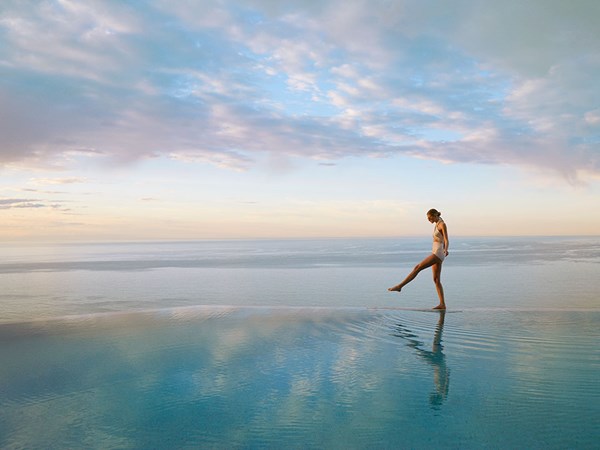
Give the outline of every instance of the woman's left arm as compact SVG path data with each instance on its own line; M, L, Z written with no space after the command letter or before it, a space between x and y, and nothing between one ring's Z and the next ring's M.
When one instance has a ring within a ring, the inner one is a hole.
M441 230L440 230L443 236L444 242L444 247L445 255L448 256L449 241L446 223L444 222L442 222Z

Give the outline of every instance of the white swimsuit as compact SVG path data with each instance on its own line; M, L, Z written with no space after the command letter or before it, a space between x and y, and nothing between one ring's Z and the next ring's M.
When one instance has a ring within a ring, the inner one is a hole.
M432 253L436 256L442 261L444 261L445 257L444 244L443 239L443 235L438 229L439 222L444 223L441 218L434 224L433 237L433 242Z

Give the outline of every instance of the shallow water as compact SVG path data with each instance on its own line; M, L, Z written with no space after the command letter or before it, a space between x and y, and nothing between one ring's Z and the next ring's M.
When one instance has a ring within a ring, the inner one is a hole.
M0 447L7 448L384 448L595 448L600 437L600 353L598 349L600 311L525 311L469 310L440 313L431 311L352 308L255 308L193 307L139 313L88 315L64 319L0 325Z

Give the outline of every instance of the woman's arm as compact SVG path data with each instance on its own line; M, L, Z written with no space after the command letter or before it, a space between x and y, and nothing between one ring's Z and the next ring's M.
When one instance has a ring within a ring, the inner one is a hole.
M442 221L442 225L440 231L442 233L444 242L444 249L446 257L448 255L449 241L446 223Z

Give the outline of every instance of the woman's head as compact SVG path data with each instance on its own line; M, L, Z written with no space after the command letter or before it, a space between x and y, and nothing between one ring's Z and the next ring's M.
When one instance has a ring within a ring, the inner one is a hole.
M432 222L436 221L440 218L441 214L440 212L435 209L430 209L427 213L427 217L430 222Z

